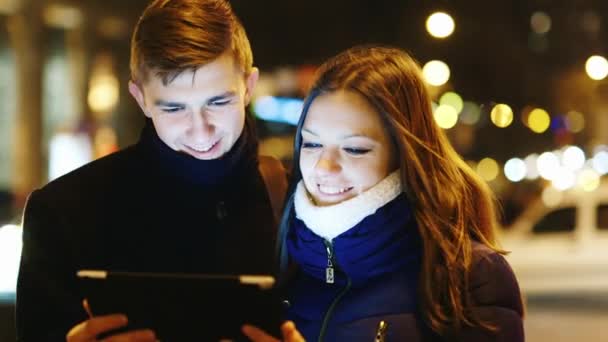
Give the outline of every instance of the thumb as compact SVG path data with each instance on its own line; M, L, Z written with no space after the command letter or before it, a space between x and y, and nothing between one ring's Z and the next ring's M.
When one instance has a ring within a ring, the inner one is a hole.
M242 326L242 330L243 334L248 337L251 341L256 342L281 342L266 333L262 330L256 327L251 325L246 324Z

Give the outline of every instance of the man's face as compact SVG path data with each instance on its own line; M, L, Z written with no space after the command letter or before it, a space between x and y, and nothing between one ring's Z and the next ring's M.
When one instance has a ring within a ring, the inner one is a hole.
M253 88L259 75L256 68L246 77L234 61L232 54L227 53L194 71L185 71L167 85L163 84L162 80L151 72L143 87L130 82L128 88L148 118L152 120L159 138L168 146L175 151L187 154L197 159L206 160L219 158L231 149L243 131L245 119L245 107L249 103Z

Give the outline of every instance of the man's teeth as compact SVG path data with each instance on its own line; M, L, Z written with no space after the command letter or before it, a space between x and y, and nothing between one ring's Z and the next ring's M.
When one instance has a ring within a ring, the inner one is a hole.
M333 187L329 186L319 185L319 190L323 193L333 195L340 194L350 190L352 187L341 188Z

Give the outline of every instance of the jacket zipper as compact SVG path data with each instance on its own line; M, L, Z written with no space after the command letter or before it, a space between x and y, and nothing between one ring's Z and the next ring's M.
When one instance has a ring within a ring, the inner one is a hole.
M351 279L345 274L347 281L346 287L340 292L332 302L324 316L321 327L319 335L318 342L322 342L327 330L327 326L329 322L331 316L336 306L341 299L349 290L351 286ZM340 269L336 262L332 243L330 241L324 240L324 242L328 255L328 265L326 269L326 283L334 283L334 269Z

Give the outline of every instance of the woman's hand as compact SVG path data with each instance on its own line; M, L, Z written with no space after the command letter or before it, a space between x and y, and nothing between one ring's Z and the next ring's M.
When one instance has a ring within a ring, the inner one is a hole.
M243 325L242 331L251 341L256 342L280 342L280 341L264 332L264 331L254 326L248 325ZM305 342L305 340L298 331L292 321L286 321L281 327L282 336L284 342Z

